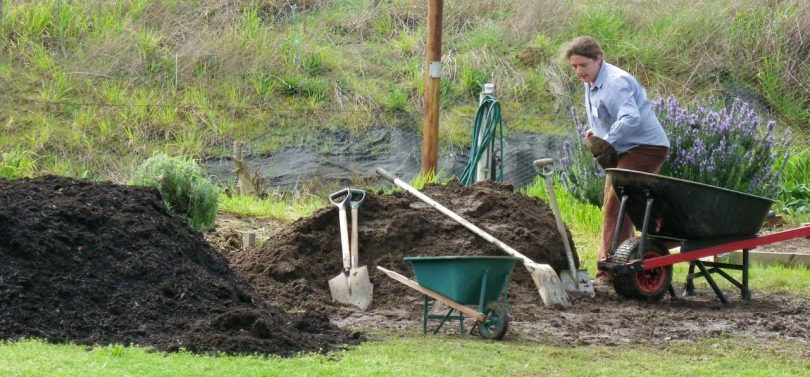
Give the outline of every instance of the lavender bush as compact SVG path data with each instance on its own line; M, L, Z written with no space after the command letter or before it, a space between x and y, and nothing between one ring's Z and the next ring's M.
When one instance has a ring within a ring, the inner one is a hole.
M569 116L573 123L571 130L572 136L564 140L560 163L562 167L560 179L567 191L579 201L589 203L596 206L601 207L603 203L604 180L604 173L595 161L592 155L582 141L582 137L587 129L587 124L581 124L574 108L570 108Z
M777 141L774 132L776 122L771 120L763 124L756 112L745 102L737 100L730 106L716 111L700 105L693 110L681 106L675 98L654 100L653 107L670 140L671 145L669 157L659 174L768 197L772 197L779 188L783 163L776 162L788 161L791 137L789 129ZM578 200L601 206L603 201L604 176L588 150L584 145L581 137L588 126L580 123L573 107L569 115L575 126L573 140L564 141L561 161L563 168L561 179L567 190Z
M675 98L657 100L652 104L670 140L671 146L669 156L660 174L759 195L772 196L779 186L780 172L772 167L779 157L787 160L790 141L789 131L784 134L777 143L774 134L775 121L771 120L763 124L754 110L746 103L738 99L729 107L716 111L700 106L693 110L681 106Z

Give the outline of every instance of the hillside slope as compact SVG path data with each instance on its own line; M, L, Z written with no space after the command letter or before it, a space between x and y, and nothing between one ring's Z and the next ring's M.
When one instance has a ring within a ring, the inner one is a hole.
M138 0L125 2L48 0L34 2L5 0L0 21L0 148L36 162L36 169L61 174L122 180L132 167L154 151L200 157L226 154L233 140L244 140L258 153L269 152L305 137L309 128L345 128L357 133L374 126L421 127L426 2L413 0L240 0L220 1ZM753 0L711 1L628 2L613 0L579 3L559 0L445 1L444 13L441 141L466 144L481 83L496 81L507 127L514 130L565 134L570 125L566 109L579 105L578 82L555 58L560 45L575 35L590 34L602 41L608 59L637 75L653 97L674 95L685 101L742 97L788 126L807 132L810 119L810 9L803 0L771 2Z

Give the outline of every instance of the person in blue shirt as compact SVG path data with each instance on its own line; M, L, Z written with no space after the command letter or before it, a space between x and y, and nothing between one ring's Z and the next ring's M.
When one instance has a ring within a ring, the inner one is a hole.
M612 146L618 157L617 166L603 166L604 169L614 167L657 174L666 160L670 146L669 141L646 95L646 91L631 74L605 61L603 53L596 40L587 36L580 36L569 42L564 48L564 60L570 65L577 76L584 84L584 98L589 128L583 136L586 138L595 136L604 140ZM604 189L603 222L599 252L599 260L605 260L609 255L613 234L618 221L619 201L612 188L611 182L607 178ZM619 243L633 236L635 228L629 218L625 217L620 236ZM610 276L600 271L596 276L601 280L610 282Z

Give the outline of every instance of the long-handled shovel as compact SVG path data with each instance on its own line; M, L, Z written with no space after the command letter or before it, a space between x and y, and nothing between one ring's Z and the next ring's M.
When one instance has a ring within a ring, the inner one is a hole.
M564 270L560 272L560 278L564 287L568 291L580 292L587 294L591 297L595 297L595 291L587 271L583 269L577 269L573 257L573 255L565 228L563 223L553 187L553 171L551 168L554 159L548 158L536 160L533 163L535 168L540 174L544 176L551 206L556 220L556 225L562 239L566 254L569 270Z
M351 196L350 205L352 218L350 247L351 255L351 267L349 275L350 287L352 287L353 304L362 310L366 310L371 303L373 295L373 285L370 281L368 270L366 266L359 266L359 234L358 220L359 210L365 197L365 191L357 189L350 189Z
M341 273L329 280L329 284L331 295L334 301L359 307L361 310L365 310L369 305L371 301L370 292L368 288L370 285L367 268L358 269L353 268L348 230L348 223L346 211L346 207L347 203L351 203L352 193L350 189L346 188L330 195L329 199L331 203L338 207L343 269Z
M397 178L382 168L378 168L375 172L379 175L410 193L459 223L491 243L495 244L508 254L521 259L537 287L542 300L546 306L556 305L567 307L571 306L568 296L563 287L559 277L550 265L536 263L517 251L452 211L441 205L403 181Z

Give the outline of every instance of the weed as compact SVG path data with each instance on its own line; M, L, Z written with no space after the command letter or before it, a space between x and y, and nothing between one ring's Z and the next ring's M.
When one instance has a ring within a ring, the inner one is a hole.
M17 179L25 177L31 177L37 169L36 158L31 152L22 149L18 149L13 151L3 153L0 157L0 177L8 179Z
M386 110L394 112L403 111L407 111L409 104L407 95L401 87L395 85L391 85L385 100Z

